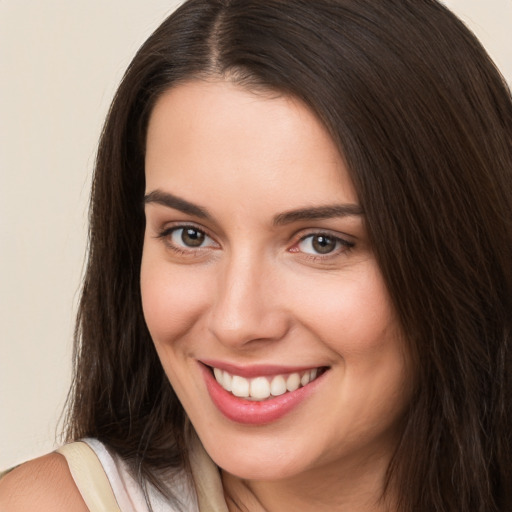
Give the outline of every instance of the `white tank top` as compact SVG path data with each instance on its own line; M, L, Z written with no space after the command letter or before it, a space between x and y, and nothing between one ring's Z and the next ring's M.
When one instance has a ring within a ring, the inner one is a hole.
M73 478L86 504L91 512L150 512L141 486L131 475L125 462L98 440L87 438L82 441L68 444L56 450L66 458ZM218 469L208 456L196 436L191 443L189 456L193 479L193 484L183 471L174 477L171 485L173 493L181 503L181 512L227 512L227 508L223 495L222 486ZM152 486L148 484L148 496L154 512L176 512L180 510L167 502Z

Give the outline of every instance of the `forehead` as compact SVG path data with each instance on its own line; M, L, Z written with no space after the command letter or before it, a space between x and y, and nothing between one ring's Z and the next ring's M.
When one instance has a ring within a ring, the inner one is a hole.
M277 203L285 209L295 207L296 203L357 202L353 187L341 155L321 122L302 102L290 96L251 92L231 82L217 81L194 81L171 88L159 98L151 115L148 129L146 153L146 193L158 188L193 199L199 192L203 197L220 196L227 200L244 197L247 201L257 196L260 201Z

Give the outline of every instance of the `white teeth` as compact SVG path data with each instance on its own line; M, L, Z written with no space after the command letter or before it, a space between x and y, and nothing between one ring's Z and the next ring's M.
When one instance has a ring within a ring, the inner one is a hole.
M232 394L238 397L243 397L247 398L249 395L249 389L250 385L248 380L242 377L234 375L232 379Z
M227 372L223 372L222 380L223 381L219 383L224 387L225 390L230 391L232 390L232 376Z
M222 384L223 374L222 370L218 369L219 368L214 368L213 371L214 371L214 375L218 383Z
M288 391L294 391L300 387L300 377L298 373L293 373L288 376L286 383L286 387Z
M283 376L279 375L272 379L272 381L270 385L270 391L273 397L274 396L279 396L283 394L287 391L286 384L286 382Z
M271 390L269 382L265 377L259 377L252 380L250 386L250 394L251 398L258 400L263 400L269 397L271 393Z
M261 401L267 399L271 396L279 396L287 392L291 392L297 390L300 386L305 386L315 379L318 375L318 370L317 368L304 372L302 375L297 372L286 375L277 375L272 378L263 376L250 379L235 375L231 375L226 371L221 370L217 368L213 368L214 375L217 382L227 391L238 397L256 401Z

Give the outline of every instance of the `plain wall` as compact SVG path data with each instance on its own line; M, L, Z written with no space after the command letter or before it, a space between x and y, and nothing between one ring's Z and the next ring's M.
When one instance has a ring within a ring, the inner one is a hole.
M108 106L122 74L138 47L152 31L180 2L168 0L0 0L0 469L49 451L55 447L58 422L70 382L73 323L85 258L88 194L97 141ZM512 83L512 0L447 0L446 4L458 13L480 38L508 80Z

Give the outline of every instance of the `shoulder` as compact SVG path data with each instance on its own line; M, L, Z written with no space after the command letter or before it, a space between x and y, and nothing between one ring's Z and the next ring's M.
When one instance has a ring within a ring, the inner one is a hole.
M34 511L41 512L61 512L72 510L78 512L89 512L74 482L64 457L57 453L52 453L21 465L3 477L0 481L0 508L2 512Z

